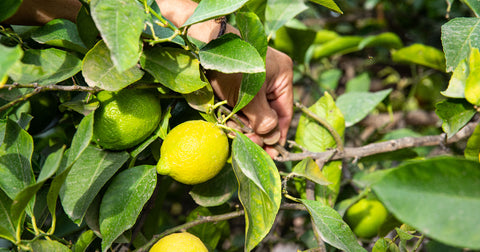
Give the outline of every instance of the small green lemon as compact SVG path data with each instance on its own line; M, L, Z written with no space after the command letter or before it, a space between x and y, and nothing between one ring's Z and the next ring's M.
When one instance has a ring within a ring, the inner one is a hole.
M229 153L229 146L227 137L223 131L213 123L199 120L191 120L183 123L173 128L165 138L160 150L160 159L157 165L157 173L164 175L168 175L179 182L192 185L205 182L218 174L225 164Z
M208 250L201 240L197 237L187 232L177 233L171 234L162 238L156 243L154 245L148 252L208 252Z
M378 232L380 228L386 220L388 216L388 212L381 202L375 199L370 199L362 199L357 202L350 207L347 211L345 215L345 219L356 235L361 238L371 238L375 236Z
M157 127L161 119L161 111L160 100L156 94L150 90L128 89L124 89L116 92L102 91L97 94L97 97L100 102L100 106L94 113L94 140L101 146L106 149L119 150L130 148L138 144L147 138Z

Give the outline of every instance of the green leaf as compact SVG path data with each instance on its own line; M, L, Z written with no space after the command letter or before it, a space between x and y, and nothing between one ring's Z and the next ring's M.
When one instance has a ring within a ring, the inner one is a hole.
M445 53L446 63L446 68L447 72L453 71L461 61L467 58L470 52L470 47L480 48L480 18L456 18L451 20L442 26L441 35L443 49Z
M203 112L207 112L209 108L213 105L214 105L215 95L213 91L213 89L209 83L207 83L204 87L200 89L187 94L183 94L183 95L185 99L191 107L199 111Z
M19 192L34 182L34 176L31 164L31 160L33 152L33 138L15 122L9 119L7 119L5 131L5 135L3 141L0 145L0 187L11 199L15 199Z
M347 127L351 126L360 121L364 118L383 100L391 93L392 89L388 89L372 93L368 92L351 92L343 94L339 96L336 103L338 107L342 112L345 118L345 123Z
M188 229L188 232L196 236L202 240L208 248L212 251L216 248L224 232L229 230L229 225L227 221L221 221L217 222L209 222L198 225ZM213 214L208 208L204 207L198 207L191 211L185 220L188 222L197 220L203 217L212 216Z
M466 4L474 13L478 18L480 15L480 2L475 0L463 0L462 2Z
M377 183L373 185L373 189L386 208L390 211L401 221L412 226L429 237L450 245L475 249L480 249L480 238L477 231L480 224L480 219L477 214L480 207L480 163L451 157L443 157L433 159L414 162L402 165L386 175Z
M267 30L269 38L280 28L300 13L309 8L305 5L303 0L268 0L265 12L265 23Z
M88 246L90 245L97 236L95 235L94 231L89 229L82 233L80 236L77 240L74 246L72 251L75 252L83 252L87 251Z
M23 57L23 52L20 46L12 47L14 48L3 46L5 45L0 44L0 53L2 56L0 59L0 84L1 86L1 81L5 78L8 73L10 68Z
M56 84L57 83L67 79L78 73L81 69L81 60L69 52L53 48L49 48L47 49L34 49L26 50L21 62L18 62L10 69L9 74L12 79L17 82L23 84L28 84L36 82L40 85Z
M329 41L325 43L314 46L312 58L315 59L319 59L324 57L328 57L337 54L345 54L353 52L358 51L358 45L363 39L362 37L354 36L342 36Z
M239 132L232 144L232 158L234 171L239 184L238 196L245 210L245 251L251 251L269 232L273 224L281 202L281 183L278 171L273 161L266 152L247 137Z
M74 23L68 20L64 19L54 19L32 33L32 39L39 43L45 44L68 49L84 54L87 52L87 49L80 37L78 32L77 27Z
M304 204L311 216L313 221L314 227L325 242L332 246L344 251L367 251L361 246L360 246L355 236L349 226L343 221L341 216L332 208L318 201L306 200L301 200L302 204Z
M98 87L110 91L117 91L133 83L141 78L144 73L136 66L133 67L123 72L117 69L111 60L109 50L103 41L99 41L86 55L83 61L83 69L82 73L88 85L92 87Z
M189 193L193 199L198 205L206 207L210 207L217 206L221 205L225 203L236 193L238 185L235 175L232 168L231 164L227 163L219 174L212 179L207 182L193 186L192 190Z
M100 231L102 235L102 250L107 251L115 240L125 231L131 228L135 223L145 204L151 196L155 188L157 177L155 166L145 165L130 168L118 174L112 181L104 195L100 207L99 219L100 225Z
M297 176L306 178L318 184L323 185L327 185L332 184L325 177L322 172L320 168L311 157L308 157L299 162L292 170L291 174Z
M92 17L105 42L111 53L111 60L119 72L127 71L136 65L140 55L139 39L144 27L144 21L147 16L145 11L137 1L133 0L126 0L122 1L112 0L91 0L90 7Z
M441 92L444 96L452 98L465 98L465 87L467 79L469 75L469 68L465 60L462 60L459 64L454 70L450 80L449 83L447 90Z
M358 45L359 49L363 49L369 47L378 47L380 46L391 49L391 48L396 49L403 47L403 44L400 38L394 33L389 32L385 32L377 35L371 36L369 36L363 39Z
M201 64L205 69L216 70L225 73L238 73L236 72L252 73L265 72L265 64L262 58L254 47L241 39L236 34L228 33L217 39L213 40L200 50L199 55Z
M325 205L334 206L340 191L340 185L342 177L342 161L332 161L323 165L322 172L324 176L330 184L326 186L320 185L315 185L315 199Z
M471 118L475 115L476 111L472 105L467 102L463 99L448 99L443 101L436 104L436 113L442 121L442 128L445 133L447 133L447 137L450 137L454 135L465 125L469 122Z
M470 53L469 60L469 74L466 80L465 87L465 97L467 101L474 105L480 105L480 84L479 86L480 80L480 52L478 48L472 48Z
M329 9L338 13L343 14L342 10L340 9L336 3L332 0L309 0L312 2L316 3L325 7Z
M322 90L327 90L334 91L338 86L339 82L341 78L344 74L343 74L342 70L335 68L322 72L317 80L317 82Z
M234 12L242 7L248 0L209 0L207 1L201 1L197 7L194 12L189 18L182 26L187 26L204 21L229 14Z
M480 124L479 126L478 124L473 133L468 140L467 145L464 151L464 154L466 159L478 162L480 161Z
M91 113L84 117L80 123L74 136L73 135L71 146L69 150L68 157L67 166L73 165L78 159L83 152L88 146L93 136L94 114L95 113Z
M371 80L368 73L366 72L365 72L349 80L346 84L346 88L345 93L354 92L368 92L370 88L370 84Z
M103 186L127 160L129 156L127 152L112 152L106 151L90 146L88 146L71 168L60 191L60 197L65 212L75 223L79 224L83 218L88 207Z
M0 22L2 22L10 17L16 13L18 9L22 2L22 0L4 0L0 1L0 11L1 9L0 16Z
M38 239L29 244L31 245L32 251L45 251L64 252L69 252L71 251L68 247L61 243L57 241L53 240L44 240Z
M99 32L90 14L90 12L83 4L79 11L76 18L76 22L78 34L82 41L84 45L86 45L89 49L93 47L96 43Z
M396 51L392 52L392 61L396 62L408 64L416 64L425 66L444 72L445 70L445 56L443 52L433 47L420 44L413 44L413 45L400 49Z
M183 94L190 93L203 88L207 83L202 80L200 73L200 65L198 59L193 55L187 51L178 48L162 47L156 47L144 51L140 61L143 69L150 73L158 81L170 89Z
M274 38L273 45L275 49L279 50L288 54L295 61L304 62L307 51L315 41L317 33L313 30L306 26L300 21L296 19L292 19L292 20L276 31Z
M11 209L12 201L1 189L0 192L0 238L6 239L12 241L12 242L16 242L16 233L17 221L19 220L12 218L12 217L10 209Z
M153 38L153 35L160 39L167 39L171 37L176 32L171 29L167 27L163 27L157 24L158 21L159 23L159 19L157 18L150 12L151 13L147 16L147 20L145 22L146 26L143 32ZM170 41L179 45L185 45L184 39L180 38L182 37L177 35ZM151 6L150 6L157 14L161 16L161 12L156 2L154 0ZM172 26L176 26L168 20L167 20Z

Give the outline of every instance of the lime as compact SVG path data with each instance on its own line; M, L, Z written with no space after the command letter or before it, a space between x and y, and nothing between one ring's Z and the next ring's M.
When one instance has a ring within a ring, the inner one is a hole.
M360 200L351 206L347 211L345 215L345 219L356 235L361 238L371 238L375 236L378 232L380 228L386 220L388 216L388 212L381 202L375 199L370 199L366 198Z
M171 130L165 138L160 150L160 159L157 165L157 173L164 175L168 175L179 182L186 184L195 184L202 183L212 178L219 173L225 164L229 153L229 146L227 137L223 131L213 123L200 120L193 120L182 123Z
M150 90L130 89L125 89L116 92L102 91L96 94L101 106L95 111L94 118L94 140L102 147L106 149L117 150L121 150L133 147L147 138L157 127L161 119L161 111L160 100L156 94Z
M177 233L171 234L162 238L156 243L154 245L148 252L208 252L208 250L201 240L197 237L187 232Z

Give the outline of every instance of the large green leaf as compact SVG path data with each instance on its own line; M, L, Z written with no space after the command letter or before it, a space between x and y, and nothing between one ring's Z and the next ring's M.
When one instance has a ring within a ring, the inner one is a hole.
M91 0L90 5L91 15L100 33L111 53L111 59L117 69L121 72L127 71L136 65L140 55L139 39L144 27L144 21L147 16L145 11L139 3L135 0L125 0L121 1L113 0Z
M23 54L23 52L20 46L12 47L14 48L3 46L5 45L0 44L0 53L3 57L0 57L0 86L2 82L2 81L6 76L10 68L18 61L22 58Z
M22 0L3 0L1 1L0 2L0 22L1 22L7 19L13 15L15 14L22 2Z
M221 172L212 179L207 182L193 186L192 190L189 193L193 199L198 205L206 207L218 206L225 203L236 193L238 186L231 164L227 163L224 167Z
M140 61L143 69L150 73L156 80L174 91L184 94L198 90L205 86L207 83L202 80L200 73L200 65L198 59L193 55L187 51L178 48L162 47L156 47L149 50L144 51Z
M463 99L448 99L443 101L436 104L436 113L442 121L442 128L445 133L447 133L447 137L450 137L454 135L465 125L469 122L471 118L475 115L476 111L472 105L467 102Z
M116 68L110 57L110 52L109 50L103 41L99 41L86 55L83 61L83 69L82 73L88 85L92 87L97 87L111 91L117 91L140 79L144 73L136 66L133 67L122 72Z
M129 156L127 152L112 152L106 151L90 146L88 146L71 168L60 191L60 196L63 207L66 213L72 220L78 224L81 222L88 207L103 186L127 160Z
M12 200L1 190L0 191L0 238L6 239L15 242L16 240L17 219L12 218L10 209L12 204Z
M343 14L343 13L336 3L332 0L310 0L310 1L321 5L330 9L338 13Z
M265 64L262 58L254 47L241 39L236 34L228 33L219 38L212 41L200 50L199 55L201 64L205 69L215 70L226 73L236 73L240 72L247 73L252 73L265 72Z
M451 20L442 26L441 38L446 60L446 70L449 72L453 71L461 61L467 58L470 52L470 48L473 47L480 48L480 18L456 18Z
M195 11L183 25L186 26L190 25L211 19L217 17L226 15L232 13L237 10L241 8L248 0L210 0L206 1L201 1L195 10Z
M151 196L155 188L157 177L155 166L144 165L130 168L118 174L112 181L104 195L101 202L99 215L100 231L102 235L102 250L107 251L115 240L126 230L131 228L135 223L143 207Z
M465 98L465 89L466 81L469 75L469 68L466 62L466 60L462 60L458 65L453 72L453 73L449 82L448 88L444 91L441 92L444 96L452 98Z
M26 50L22 59L21 62L18 62L10 69L9 74L12 79L17 82L23 84L37 83L41 85L55 84L73 76L81 70L81 60L69 52L53 48L49 48L47 49L34 49Z
M3 141L0 145L0 188L12 199L14 199L20 191L34 182L34 176L31 164L31 160L33 152L33 138L15 122L7 118L5 129L5 133Z
M251 251L269 232L273 224L281 202L281 183L278 171L273 161L266 152L247 137L238 132L232 144L232 156L233 166L239 185L239 198L245 210L245 219L246 223L245 232L245 251Z
M268 34L271 36L280 28L297 15L302 12L308 8L305 4L303 0L268 0L265 12L265 22Z
M480 84L479 86L480 80L480 52L478 48L472 48L470 53L469 60L469 74L466 80L465 87L465 97L467 101L474 105L480 105Z
M425 66L441 71L445 71L445 56L443 52L433 47L420 44L413 44L413 45L399 49L399 50L392 52L392 61L409 64L417 64Z
M468 140L467 145L464 151L464 154L465 158L474 161L479 162L480 160L480 124L479 126L478 124L473 133Z
M351 92L343 94L337 98L336 104L343 114L344 115L346 127L351 126L358 122L364 118L383 100L391 93L392 89L388 89L372 93L368 92Z
M399 167L382 177L373 187L376 194L385 205L399 220L412 226L429 237L450 245L475 249L480 249L480 237L477 230L480 225L480 218L478 214L480 206L480 163L451 157L442 157L433 159L407 163Z
M65 245L57 241L53 240L45 240L39 239L30 243L30 248L31 246L32 251L45 251L64 252L70 252L71 250Z
M301 200L307 209L311 216L313 221L314 227L325 242L332 246L344 251L367 251L361 246L360 246L355 236L349 226L342 220L342 216L332 208L318 201L306 200Z
M76 26L73 22L65 19L54 19L32 33L32 39L40 43L68 49L76 51L85 54L87 51L86 47L81 39Z

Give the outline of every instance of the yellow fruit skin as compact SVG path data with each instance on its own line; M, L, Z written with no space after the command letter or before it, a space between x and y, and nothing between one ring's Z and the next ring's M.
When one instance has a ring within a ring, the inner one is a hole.
M381 202L375 199L361 199L356 203L351 206L347 211L345 215L345 219L356 235L361 238L371 238L378 234L379 229L386 220L388 216L388 212Z
M155 93L157 91L132 89L124 89L117 92L102 91L97 94L101 106L94 112L94 140L102 147L106 149L117 150L121 150L130 148L138 144L147 138L157 127L161 119L161 113L160 100Z
M164 175L168 175L179 182L190 185L202 183L212 178L219 173L225 164L229 153L229 148L228 139L223 130L212 123L199 120L192 120L181 124L172 129L165 138L160 150L160 159L157 165L157 173Z
M208 250L201 240L197 237L189 233L185 232L183 233L176 233L166 236L158 241L148 252L208 252Z

